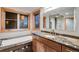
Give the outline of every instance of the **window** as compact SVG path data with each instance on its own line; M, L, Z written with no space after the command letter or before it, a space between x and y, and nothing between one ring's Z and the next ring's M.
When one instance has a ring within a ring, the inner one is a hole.
M69 31L74 31L74 19L70 18L67 18L66 21L66 30Z
M54 29L55 25L54 27L54 18L50 16L49 17L49 29Z
M59 30L64 30L64 17L62 16L58 17L57 16L56 25L56 29Z
M28 16L21 15L20 20L20 28L28 28Z
M17 27L17 14L15 13L6 12L6 16L5 25L5 29L16 29Z
M36 16L35 14L35 28L39 28L39 20L40 18L38 13Z

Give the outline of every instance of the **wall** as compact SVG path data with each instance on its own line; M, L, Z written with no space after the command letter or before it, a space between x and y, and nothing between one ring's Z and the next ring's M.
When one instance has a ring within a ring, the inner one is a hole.
M1 7L0 9L0 33L1 31Z
M5 28L5 12L3 8L1 8L1 32L4 32Z
M78 7L76 8L75 9L75 21L76 19L75 23L76 21L75 26L75 32L78 33L79 33L79 7Z
M43 29L43 17L44 9L42 7L40 10L40 30Z

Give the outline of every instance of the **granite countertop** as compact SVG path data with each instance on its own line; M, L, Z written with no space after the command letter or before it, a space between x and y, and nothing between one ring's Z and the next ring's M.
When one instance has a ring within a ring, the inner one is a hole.
M3 40L2 43L1 47L0 45L0 50L6 49L11 47L23 44L28 43L32 41L32 36L25 36L23 37L15 38L7 40Z
M27 31L16 31L18 32L14 31L16 32L6 32L0 33L0 40L5 40L14 38L21 37L28 35L31 35L31 32Z
M48 33L42 32L38 32L34 33L31 33L37 35L41 37L48 38L46 39L52 40L58 43L71 47L76 49L79 50L79 39L75 38L68 37L59 35L56 35L54 36Z

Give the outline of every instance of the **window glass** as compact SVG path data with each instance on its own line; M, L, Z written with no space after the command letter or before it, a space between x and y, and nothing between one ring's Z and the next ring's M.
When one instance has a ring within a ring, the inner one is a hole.
M22 15L20 19L20 28L28 28L28 16L24 16Z
M37 15L35 15L35 28L39 28L39 18L40 20L39 14Z
M5 23L5 29L16 29L17 27L17 14L16 13L6 12L6 16Z
M66 19L66 24L67 28L66 26L67 30L68 31L74 31L74 20L72 19Z
M63 17L59 17L58 16L57 20L56 24L57 22L56 29L59 30L64 30L64 18Z

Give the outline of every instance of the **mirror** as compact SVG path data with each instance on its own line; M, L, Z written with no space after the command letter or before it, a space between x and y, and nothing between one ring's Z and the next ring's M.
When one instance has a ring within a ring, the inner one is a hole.
M46 19L50 21L46 22L46 24L48 27L46 28L53 29L60 31L73 32L74 30L74 7L61 7L59 8L58 8L54 10L48 12L44 14L45 17L45 14L47 18L49 15L49 19Z

